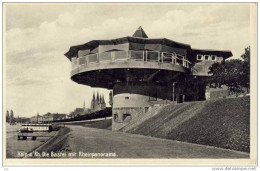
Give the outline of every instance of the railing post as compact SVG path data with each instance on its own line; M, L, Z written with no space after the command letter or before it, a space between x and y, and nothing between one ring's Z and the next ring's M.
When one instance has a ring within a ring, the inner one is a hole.
M143 61L145 61L145 51L143 51Z
M172 54L172 64L174 64L174 54Z
M115 52L112 52L111 55L111 61L114 62L115 60Z
M163 62L163 51L161 54L162 64Z
M88 55L85 56L86 65L88 65Z
M158 51L158 62L160 62L160 51Z
M97 53L97 63L101 62L100 61L99 57L99 53Z
M147 55L148 57L147 49L146 51L146 63L147 61Z
M184 68L185 66L185 61L184 56L182 56L183 64Z

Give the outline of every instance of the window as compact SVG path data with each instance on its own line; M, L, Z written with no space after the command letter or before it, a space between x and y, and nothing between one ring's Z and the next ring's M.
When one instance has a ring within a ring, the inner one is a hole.
M197 55L197 60L203 60L203 55Z
M123 120L124 122L128 122L132 119L131 114L123 114Z
M209 60L210 55L209 57L209 55L205 55L204 58L205 60Z
M148 112L149 108L150 107L145 107L145 113Z
M125 97L126 100L130 99L128 98L130 97Z
M118 122L118 114L114 114L114 121L117 122Z
M217 57L216 55L212 55L211 58L212 61L216 61Z

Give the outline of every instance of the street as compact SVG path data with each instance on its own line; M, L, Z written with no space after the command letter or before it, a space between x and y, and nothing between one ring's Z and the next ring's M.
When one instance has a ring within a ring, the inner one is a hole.
M92 128L70 125L65 126L70 128L70 132L62 147L62 149L58 152L74 152L78 153L81 152L82 154L87 153L115 153L117 158L249 158L249 154L230 150L212 147L182 142L170 140L148 137L140 135L130 134L119 132Z

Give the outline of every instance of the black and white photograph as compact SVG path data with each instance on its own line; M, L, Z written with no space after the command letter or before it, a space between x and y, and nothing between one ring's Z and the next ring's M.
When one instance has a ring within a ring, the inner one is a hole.
M137 161L142 164L160 164L160 161L169 165L181 164L186 165L198 164L233 165L257 165L257 159L257 75L257 55L256 50L257 30L257 3L84 3L2 3L3 11L3 165L61 164L68 165L75 163L85 165L92 163L99 165L108 164L133 164Z

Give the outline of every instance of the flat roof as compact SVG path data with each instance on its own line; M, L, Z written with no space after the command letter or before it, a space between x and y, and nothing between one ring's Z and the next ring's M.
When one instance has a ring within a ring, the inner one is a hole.
M192 54L196 54L207 55L207 54L211 55L215 55L220 57L221 56L225 59L226 59L233 56L232 52L228 50L220 50L204 49L192 49Z

